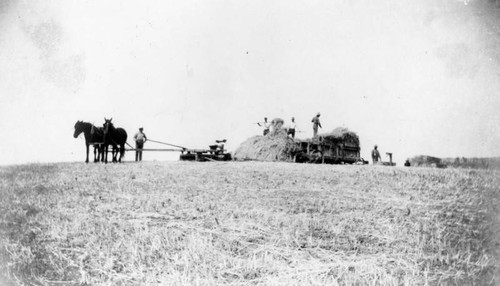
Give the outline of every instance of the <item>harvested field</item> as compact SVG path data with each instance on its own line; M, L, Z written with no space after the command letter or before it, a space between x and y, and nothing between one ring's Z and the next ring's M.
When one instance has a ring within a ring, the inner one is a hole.
M499 173L490 171L414 168L386 168L379 166L312 165L260 162L216 162L202 163L180 162L145 162L107 165L76 163L0 167L0 226L1 256L0 283L15 285L438 285L494 285L497 261L499 200L498 195Z

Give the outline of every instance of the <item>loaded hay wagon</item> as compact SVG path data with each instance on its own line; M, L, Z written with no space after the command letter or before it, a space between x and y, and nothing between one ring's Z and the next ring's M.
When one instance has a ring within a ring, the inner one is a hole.
M238 147L234 153L235 160L276 161L303 163L343 164L365 164L369 163L360 157L360 144L358 136L345 128L337 128L330 133L320 135L311 139L295 139L288 136L286 131L282 129L264 136L253 136L245 141Z
M311 139L301 140L296 140L296 144L299 150L295 152L294 161L300 163L315 163L338 164L365 164L369 163L360 157L360 143L359 138L356 133L352 132L345 128L337 128L329 133L321 134Z

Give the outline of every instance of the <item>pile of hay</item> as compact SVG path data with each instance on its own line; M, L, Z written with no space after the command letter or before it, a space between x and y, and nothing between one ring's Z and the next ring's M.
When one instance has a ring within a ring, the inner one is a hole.
M350 142L359 145L359 136L354 132L349 130L349 129L342 127L337 127L332 131L328 133L319 134L319 137L326 141L337 142Z
M279 135L284 132L286 136L286 131L283 127L284 123L284 120L280 118L276 118L271 121L271 131L269 135Z
M234 153L234 158L237 160L249 160L272 161L291 161L294 154L298 149L293 139L287 136L285 131L282 129L277 129L275 134L269 134L265 136L255 136L248 139L239 146Z

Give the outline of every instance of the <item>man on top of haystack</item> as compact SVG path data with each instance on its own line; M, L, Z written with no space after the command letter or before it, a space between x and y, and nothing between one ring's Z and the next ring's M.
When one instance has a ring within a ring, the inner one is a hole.
M256 123L259 124L257 125L263 127L263 134L264 136L268 134L269 133L271 124L267 121L267 117L264 117L264 122L260 122Z
M287 131L287 135L291 135L292 139L293 138L295 137L295 133L296 127L295 119L293 116L291 119L291 122L289 126Z
M318 132L318 125L321 129L322 127L319 119L320 115L320 114L319 111L315 117L314 116L311 122L313 123L313 138L317 136Z

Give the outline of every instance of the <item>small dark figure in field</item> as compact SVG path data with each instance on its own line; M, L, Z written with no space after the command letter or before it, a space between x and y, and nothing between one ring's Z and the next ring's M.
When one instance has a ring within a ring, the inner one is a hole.
M94 149L94 162L98 162L104 159L102 155L102 144L98 144L103 142L103 134L104 136L103 128L97 127L90 123L81 121L77 121L74 127L75 131L74 132L74 138L77 138L82 132L84 133L86 149L86 158L85 162L88 163L89 161L89 145L93 143Z
M112 122L112 118L108 119L104 118L105 121L103 125L104 137L103 135L104 146L103 150L104 162L107 163L107 158L109 145L113 145L113 153L112 151L113 162L120 162L124 156L125 150L125 144L127 139L127 135L126 131L122 128L115 128ZM120 154L118 161L116 157L117 157L118 151Z
M408 160L410 159L406 159L405 163L404 164L405 167L410 167L411 165L410 161Z

